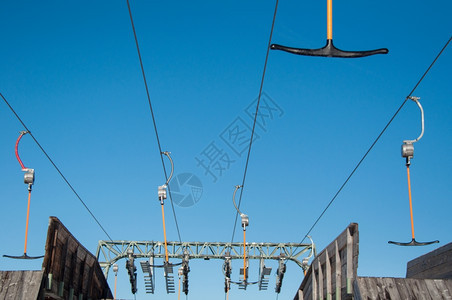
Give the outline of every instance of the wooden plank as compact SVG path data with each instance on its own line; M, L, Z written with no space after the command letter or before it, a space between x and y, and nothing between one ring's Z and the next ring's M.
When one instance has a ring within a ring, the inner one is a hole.
M399 286L396 278L380 278L383 282L384 289L383 290L382 299L388 298L389 299L411 299L409 298L401 298L400 296ZM401 287L400 286L401 290L403 290L403 287Z
M452 300L452 280L433 280L433 281L437 287L438 290L442 297L442 299Z
M362 277L357 277L354 284L356 289L355 288L355 292L354 296L357 297L358 300L361 299L370 299L367 294L368 288L367 290L366 282L366 278Z
M0 299L12 300L33 299L37 299L41 288L43 279L44 273L43 271L0 271Z
M354 299L359 300L364 299L368 300L387 299L407 299L430 300L445 299L452 300L451 292L452 288L452 280L441 280L419 279L391 278L359 277L354 281Z
M376 278L371 278L370 277L366 278L367 293L369 298L374 299L378 299L379 296L376 282Z
M440 291L439 291L437 286L433 280L426 280L424 281L427 287L426 291L431 299L441 299L442 297Z
M331 281L332 274L330 260L328 252L326 248L325 254L326 260L325 265L326 289L326 299L328 300L332 299L332 279Z
M323 286L324 282L322 266L320 262L322 260L318 259L320 260L317 260L318 268L318 285L317 283L316 288L318 295L318 299L324 299L324 291ZM321 255L324 255L324 251L323 254Z
M303 291L302 290L298 290L298 300L304 300L303 293Z
M353 241L351 233L349 228L347 228L346 233L347 240L346 253L346 273L347 281L346 286L347 294L352 294L353 290L351 284L353 281L355 277L355 272L353 264Z
M339 253L338 245L337 241L334 242L335 248L334 247L335 259L335 287L334 285L335 292L335 296L336 300L341 300L341 282L342 278L341 273L341 259Z

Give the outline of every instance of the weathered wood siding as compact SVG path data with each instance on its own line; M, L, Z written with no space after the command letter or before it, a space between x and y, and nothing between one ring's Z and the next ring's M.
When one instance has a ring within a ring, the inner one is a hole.
M50 217L43 266L46 281L45 290L45 299L113 299L112 294L101 269L94 255L81 245L62 223L55 217Z
M361 277L360 277L358 277L354 283L354 300L410 300L414 299L431 300L452 300L451 290L452 292L452 280L436 279L416 279L394 278Z
M352 223L330 244L314 259L293 300L344 299L351 299L353 292L353 282L356 277L358 264L359 244L358 224Z
M409 278L436 279L452 279L452 242L431 252L417 258L407 263L407 272L406 277Z
M37 299L40 291L44 272L42 271L0 271L0 299L5 300L19 300L30 299L34 300Z

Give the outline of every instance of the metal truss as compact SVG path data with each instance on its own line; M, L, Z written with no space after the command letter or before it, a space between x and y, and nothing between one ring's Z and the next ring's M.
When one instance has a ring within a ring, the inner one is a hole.
M106 278L110 269L114 263L121 259L129 257L128 251L132 250L133 258L145 258L154 260L154 258L165 258L164 242L150 241L111 241L101 240L98 244L96 255L97 258ZM190 259L220 259L224 260L226 255L231 259L243 259L243 243L205 242L168 242L168 257L174 259L184 259L184 253L188 253ZM271 260L280 260L281 258L292 261L303 269L307 268L307 264L306 259L299 260L303 254L315 255L315 248L314 244L285 243L246 243L246 251L248 259Z

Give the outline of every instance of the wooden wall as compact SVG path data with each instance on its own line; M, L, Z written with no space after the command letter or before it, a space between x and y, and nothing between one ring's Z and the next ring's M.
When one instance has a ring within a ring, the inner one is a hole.
M407 263L407 272L406 277L409 278L437 279L452 279L452 242L431 252L417 258Z
M55 217L50 217L43 266L45 282L45 299L113 299L111 291L95 256L79 243L76 239L60 221Z
M340 299L351 299L353 294L353 282L357 275L359 247L359 243L358 224L352 222L346 229L313 260L309 269L293 300L297 300Z

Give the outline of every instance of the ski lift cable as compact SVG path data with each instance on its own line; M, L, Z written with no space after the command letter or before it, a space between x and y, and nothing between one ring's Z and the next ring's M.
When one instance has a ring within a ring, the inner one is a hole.
M38 141L29 129L4 96L0 91L1 97L9 108L31 137L43 153L59 174L81 203L101 229L109 239L110 241L114 241L109 234L94 214L87 205L82 199L75 189L70 183L66 177L64 176L62 172L51 158ZM115 247L119 250L117 246Z
M451 36L424 73L423 74L409 94L402 103L377 137L363 156L355 167L341 186L335 194L322 212L319 216L305 235L300 243L304 241L314 228L340 193L362 163L392 122L406 103L411 97L414 92L423 80L433 66L442 54L452 40L452 36Z
M129 0L127 0L127 5L135 42L143 79L145 87L148 102L156 138L158 146L159 153L161 160L162 165L165 178L166 181L168 181L168 178L164 160L163 158L163 154L159 136L156 123L155 117L151 100L148 86L146 77L139 45L134 23L131 9L130 5ZM176 228L178 235L179 241L182 242L180 231L173 202L170 189L168 184L169 197L172 209L174 219Z
M242 201L243 189L245 183L247 172L251 151L257 119L259 108L265 77L268 60L270 49L274 28L277 12L279 0L276 0L272 23L269 37L266 54L262 75L256 107L254 119L251 134L250 141L248 149L247 156L245 164L244 173L241 186L242 188L240 192L238 204L238 209L240 209L241 201ZM235 218L232 235L231 242L232 243L234 239L239 211L237 211Z

